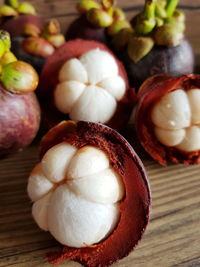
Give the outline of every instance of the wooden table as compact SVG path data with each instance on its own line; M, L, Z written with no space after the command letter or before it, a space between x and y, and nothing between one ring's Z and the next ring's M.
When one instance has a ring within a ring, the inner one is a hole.
M127 267L150 267L185 266L189 267L200 266L200 166L193 166L171 165L166 168L160 166L151 159L143 155L142 158L148 174L152 190L153 204L150 223L144 236L138 247L127 257L112 266ZM44 260L44 254L48 251L56 249L56 243L50 235L38 229L31 217L31 203L27 196L26 191L27 179L30 171L37 161L37 149L38 143L35 141L33 145L23 151L0 162L0 267L5 266L19 267L40 266L52 266ZM63 31L66 27L66 25L75 17L74 0L61 0L57 1L51 0L34 0L33 2L44 17L48 18L54 13L61 23ZM200 28L200 4L199 0L188 1L182 0L180 4L182 8L186 11L188 22L187 34L189 39L192 42L197 60L200 55L199 38ZM129 17L140 8L143 1L119 0L119 4L126 9ZM67 261L56 266L67 266L71 267L80 266L79 264Z

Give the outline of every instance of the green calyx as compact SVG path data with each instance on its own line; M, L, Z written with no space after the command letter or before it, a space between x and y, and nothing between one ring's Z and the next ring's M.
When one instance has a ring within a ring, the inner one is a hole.
M42 37L45 39L52 45L56 48L60 46L65 42L65 38L63 34L61 34L61 31L59 22L55 19L52 19L45 24L41 34L41 38Z
M4 54L6 52L10 50L11 44L10 36L8 32L1 30L0 33L0 56L1 58Z
M130 39L133 35L133 29L131 28L127 28L123 29L113 36L111 43L111 45L114 49L114 50L118 51L124 48L128 45Z
M0 59L0 64L1 66L11 63L18 60L17 59L15 56L11 51L7 51L7 53L6 51Z
M115 35L123 29L128 28L132 27L131 26L130 23L126 20L115 20L112 25L107 28L107 31L108 35L113 36Z
M105 11L101 9L97 8L93 8L89 10L87 14L87 18L90 23L96 27L109 27L113 22L113 18Z
M100 4L92 0L80 0L76 7L79 13L82 14L86 14L90 9L95 8L99 8L101 7Z
M165 46L175 46L179 45L182 40L184 36L182 31L180 31L179 27L178 29L176 24L165 24L162 26L157 28L154 34L154 38L155 42L156 45Z
M18 61L14 54L10 51L11 45L10 34L5 31L1 30L0 33L0 81L4 88L9 91L13 93L22 93L29 92L35 90L38 84L38 76L36 72L31 65L21 61Z
M14 17L18 15L18 12L12 7L8 5L4 5L0 7L0 16L3 17Z
M176 9L176 8L178 4L179 0L167 0L165 9L167 14L167 17L171 17Z
M27 2L24 2L22 3L18 6L17 11L21 14L30 14L35 15L36 13L36 12L35 8L31 4Z
M115 2L114 0L101 0L101 2L103 9L108 10L114 6Z
M148 37L141 37L133 36L129 39L128 46L128 54L131 59L136 63L149 53L152 49L154 45L154 42L152 38Z
M136 33L140 36L144 36L150 34L156 25L155 14L155 9L156 7L155 0L146 0L145 3L144 9L137 17L135 28Z
M166 1L164 0L158 0L156 3L155 14L157 18L165 19L167 17L167 13L165 8L166 4Z
M5 0L5 5L1 6L0 9L0 16L2 17L6 17L17 16L21 14L36 14L36 11L34 7L28 2L22 2L20 5L18 1L19 0Z
M31 65L21 61L15 61L8 64L2 66L0 80L5 89L13 93L18 93L16 94L29 92L35 90L38 84L38 76L36 72Z
M19 3L18 0L5 0L5 4L11 6L9 7L13 7L15 9L19 7Z
M179 45L184 37L185 25L185 17L184 13L176 9L179 1L177 0L146 0L144 8L132 21L134 34L131 37L129 36L128 44L126 43L128 47L128 54L131 59L135 62L137 62L150 52L155 45L164 46L175 46ZM113 43L115 47L119 44L122 48L119 35L113 39Z
M80 14L84 14L86 17L88 22L93 26L99 28L105 28L109 27L113 24L116 24L116 21L126 20L126 16L124 12L119 8L115 7L115 1L113 0L101 0L99 4L96 0L80 0L78 4L77 5L77 10L78 10ZM128 23L128 22L129 21L125 22Z
M33 24L29 23L27 25L26 23L23 29L22 34L25 36L35 36L33 37L39 36L41 32L40 29L40 28Z

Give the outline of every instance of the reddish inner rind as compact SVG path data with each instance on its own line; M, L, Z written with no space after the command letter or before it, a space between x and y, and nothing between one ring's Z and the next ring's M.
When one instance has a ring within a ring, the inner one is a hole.
M108 266L120 259L128 255L133 249L141 238L149 221L150 197L150 192L145 171L141 162L132 148L122 136L112 129L103 125L86 122L76 122L69 121L67 122L63 122L48 132L46 136L42 139L41 148L41 158L49 148L61 142L65 141L79 148L80 148L86 145L91 145L99 148L106 152L108 156L112 167L121 177L125 186L125 195L123 199L120 203L120 213L121 215L118 224L112 234L106 239L92 247L78 248L74 248L63 246L60 252L49 252L46 256L50 263L57 263L66 259L77 261L87 267Z
M181 89L186 91L193 88L200 88L200 75L190 74L192 75L185 75L177 78L173 78L163 75L159 75L149 79L143 84L141 89L139 92L139 100L136 113L135 122L135 126L142 145L147 152L157 161L164 166L167 165L167 161L169 160L176 163L191 164L196 164L200 163L200 151L190 152L186 152L179 150L174 147L168 147L161 144L156 138L154 132L154 126L150 118L152 109L155 104L160 101L163 96L172 91L177 89Z
M39 90L39 96L41 104L42 105L45 119L50 128L54 126L61 121L69 118L68 115L61 113L56 107L54 101L54 91L56 87L59 82L58 77L59 72L63 64L68 60L72 58L77 58L90 50L97 48L104 50L113 55L115 59L119 69L119 74L124 80L126 84L126 91L124 96L121 100L117 102L117 109L113 117L105 124L113 128L119 129L123 127L127 122L131 114L131 111L136 98L134 89L130 88L126 72L121 62L115 58L114 54L103 44L95 41L91 41L85 40L78 39L67 42L59 48L56 51L53 55L49 57L43 69L41 76Z
M40 28L41 30L43 23L43 19L36 15L21 15L17 17L15 17L6 21L2 26L1 24L1 29L5 30L9 32L12 38L17 36L21 36L23 32L25 24L32 24Z

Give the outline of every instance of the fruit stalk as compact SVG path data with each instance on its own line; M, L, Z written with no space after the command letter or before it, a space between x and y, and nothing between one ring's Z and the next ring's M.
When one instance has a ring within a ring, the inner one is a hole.
M173 14L176 8L179 1L180 0L167 0L166 6L165 10L166 8L167 17L171 17Z

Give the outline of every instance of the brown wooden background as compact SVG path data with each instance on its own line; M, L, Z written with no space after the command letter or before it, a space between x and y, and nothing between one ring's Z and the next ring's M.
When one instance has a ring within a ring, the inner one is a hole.
M146 156L141 155L148 174L152 190L153 202L151 220L143 239L135 251L126 258L113 265L116 267L165 267L171 266L196 267L200 266L200 166L193 166L171 165L166 168L160 166ZM33 145L23 151L0 162L0 267L6 266L18 267L41 266L51 266L44 261L44 253L48 251L56 249L56 242L51 238L49 234L39 230L31 218L31 204L26 194L27 176L37 160L37 142L35 141ZM44 18L57 17L61 23L63 31L67 26L76 16L76 12L74 6L76 0L32 0L38 11ZM197 62L200 62L200 0L180 0L180 8L186 12L187 18L187 37L191 42L196 55ZM139 0L118 0L118 4L126 10L129 18L141 8L143 1ZM56 266L64 266L75 267L80 265L73 262L65 262Z

